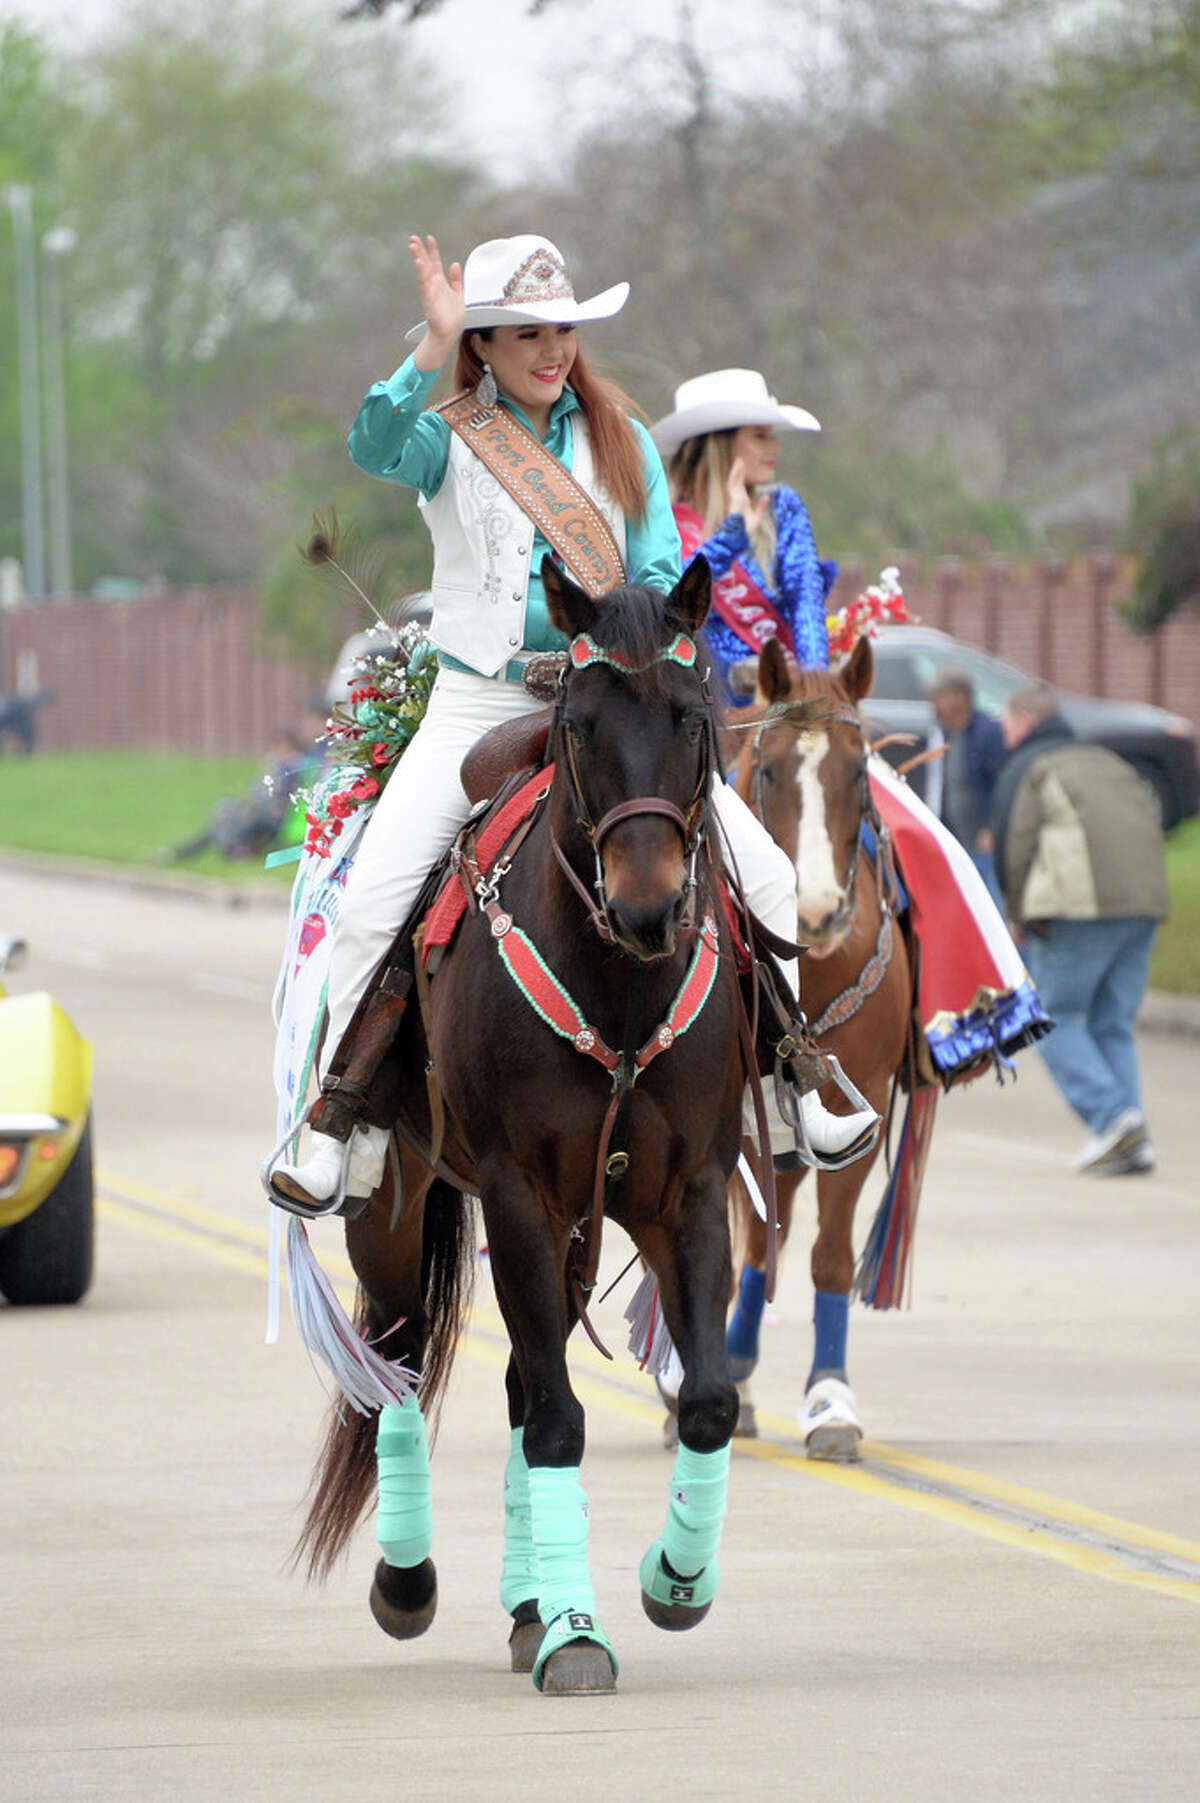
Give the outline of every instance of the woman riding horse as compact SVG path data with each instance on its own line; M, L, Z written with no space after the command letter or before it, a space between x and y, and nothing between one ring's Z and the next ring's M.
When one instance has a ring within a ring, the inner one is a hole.
M418 489L434 547L432 640L439 653L439 672L422 727L392 775L361 840L343 900L333 951L321 1095L309 1115L313 1149L304 1164L281 1164L272 1175L272 1194L306 1208L367 1197L381 1181L390 1130L361 1120L366 1085L356 1079L351 1028L373 974L406 920L428 873L454 840L470 811L458 772L464 756L488 729L539 708L521 681L531 655L567 647L549 617L539 568L555 543L556 487L577 507L573 565L594 595L627 581L668 592L680 576L679 544L659 455L620 391L593 373L577 341L577 323L614 316L628 297L626 282L579 303L559 250L544 236L528 235L486 242L446 271L435 239L413 236L410 245L425 316L407 335L417 348L394 375L370 388L348 438L353 460L371 475ZM752 910L777 938L791 943L795 928L795 872L750 811L721 783L713 799ZM818 1152L844 1159L873 1142L873 1112L834 1116L810 1093L797 1099L809 1141ZM425 408L438 373L453 353L458 397L440 409ZM513 468L523 472L515 494L504 483ZM795 995L795 962L782 968ZM390 1012L393 1033L403 1004Z
M713 606L705 634L731 704L741 708L756 695L760 655L771 640L784 650L795 682L781 669L777 694L814 692L801 673L828 670L827 601L838 567L820 558L805 505L795 490L774 482L780 432L819 431L812 413L774 400L761 373L732 367L695 377L676 388L674 410L651 428L654 441L666 459L685 562L702 555L714 578ZM929 811L876 758L872 760L870 794L898 846L918 937L932 923L937 949L923 938L921 1015L935 1076L945 1086L1006 1056L1046 1030L1044 1014L982 880ZM866 1166L840 1180L826 1179L827 1192L840 1194L837 1259L814 1261L814 1360L801 1420L807 1438L828 1418L832 1398L849 1430L859 1431L844 1372L852 1273L850 1225ZM854 958L864 910L854 906L855 870L864 895L875 894L855 851L845 853L849 884L813 820L796 845L800 938L809 942L829 975L829 956ZM746 1259L728 1335L731 1367L737 1377L747 1377L756 1357L766 1280L761 1260ZM869 1098L900 1060L879 1051L904 1009L888 1005L900 968L894 961L871 1005L881 1043L860 1076ZM780 743L793 745L790 772L802 818L806 794L821 804L821 755L795 761L796 728L781 730ZM863 736L856 709L869 684L848 693L831 680L814 686L831 706L850 704L853 722L837 729L857 746L848 753L851 769L863 761ZM825 747L833 770L832 735L808 734ZM822 1209L821 1247L831 1229ZM862 807L855 807L855 848Z

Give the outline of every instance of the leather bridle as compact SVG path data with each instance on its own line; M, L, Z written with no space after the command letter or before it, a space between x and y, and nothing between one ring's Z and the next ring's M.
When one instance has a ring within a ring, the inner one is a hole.
M870 788L865 755L867 748L860 715L854 706L826 707L803 701L787 703L769 710L757 724L751 747L751 805L760 820L765 821L762 752L762 741L767 731L775 725L790 724L800 732L837 724L853 727L863 740L864 757L858 781L860 821L867 822L878 837L881 827ZM835 921L842 927L853 917L858 867L863 841L861 829L856 833L845 880L839 887Z
M682 838L686 870L680 926L686 933L695 927L698 860L706 838L710 784L717 766L715 711L708 666L700 666L697 673L705 713L696 783L686 809L661 796L643 796L626 799L606 811L596 820L586 798L576 735L564 711L572 672L601 662L621 674L636 675L651 665L633 667L616 654L603 650L586 634L573 641L568 660L560 674L551 727L555 764L563 770L575 823L591 845L594 860L593 899L554 836L551 841L557 862L585 905L593 927L604 941L613 942L616 937L610 912L602 855L605 840L615 826L634 817L659 816L670 820ZM651 661L670 661L695 668L698 656L693 640L681 633Z

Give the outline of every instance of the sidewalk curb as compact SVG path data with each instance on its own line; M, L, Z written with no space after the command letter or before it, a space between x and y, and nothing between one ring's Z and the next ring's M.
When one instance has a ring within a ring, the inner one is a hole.
M234 881L173 870L157 870L150 867L62 857L0 848L0 874L7 870L44 877L56 881L95 885L186 900L196 900L231 910L263 909L286 913L289 905L290 887L260 877Z
M287 912L291 891L283 885L252 878L236 883L180 872L0 849L0 874L6 869L43 876L53 880L98 885L204 902L232 910L256 909ZM1152 990L1146 993L1136 1023L1141 1031L1200 1039L1200 996Z

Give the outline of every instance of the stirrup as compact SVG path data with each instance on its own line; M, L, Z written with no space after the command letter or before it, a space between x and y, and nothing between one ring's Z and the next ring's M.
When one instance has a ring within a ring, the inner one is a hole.
M274 1179L276 1167L285 1151L296 1147L304 1122L302 1117L266 1159L261 1169L261 1180L269 1200L281 1209L306 1219L314 1219L343 1212L351 1219L362 1213L369 1204L370 1198L347 1198L347 1185L352 1143L352 1137L344 1141L337 1188L325 1202L304 1201L277 1188Z
M865 1111L874 1115L874 1124L840 1154L819 1153L811 1144L799 1099L792 1085L788 1084L777 1065L774 1077L776 1102L782 1117L796 1135L799 1153L805 1162L820 1170L838 1171L846 1168L870 1152L877 1142L882 1125L882 1117L878 1115L869 1101L846 1074L834 1053L822 1052L830 1068L831 1078L857 1111Z

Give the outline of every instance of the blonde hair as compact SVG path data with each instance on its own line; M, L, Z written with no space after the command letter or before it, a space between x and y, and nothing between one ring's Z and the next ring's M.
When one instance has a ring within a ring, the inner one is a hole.
M703 517L707 534L713 534L728 516L727 485L734 458L735 429L724 429L686 439L672 457L668 469L672 500L692 508ZM753 554L769 580L773 580L776 548L776 529L773 509L768 506L757 526L747 525ZM752 484L750 490L752 498L755 491Z

